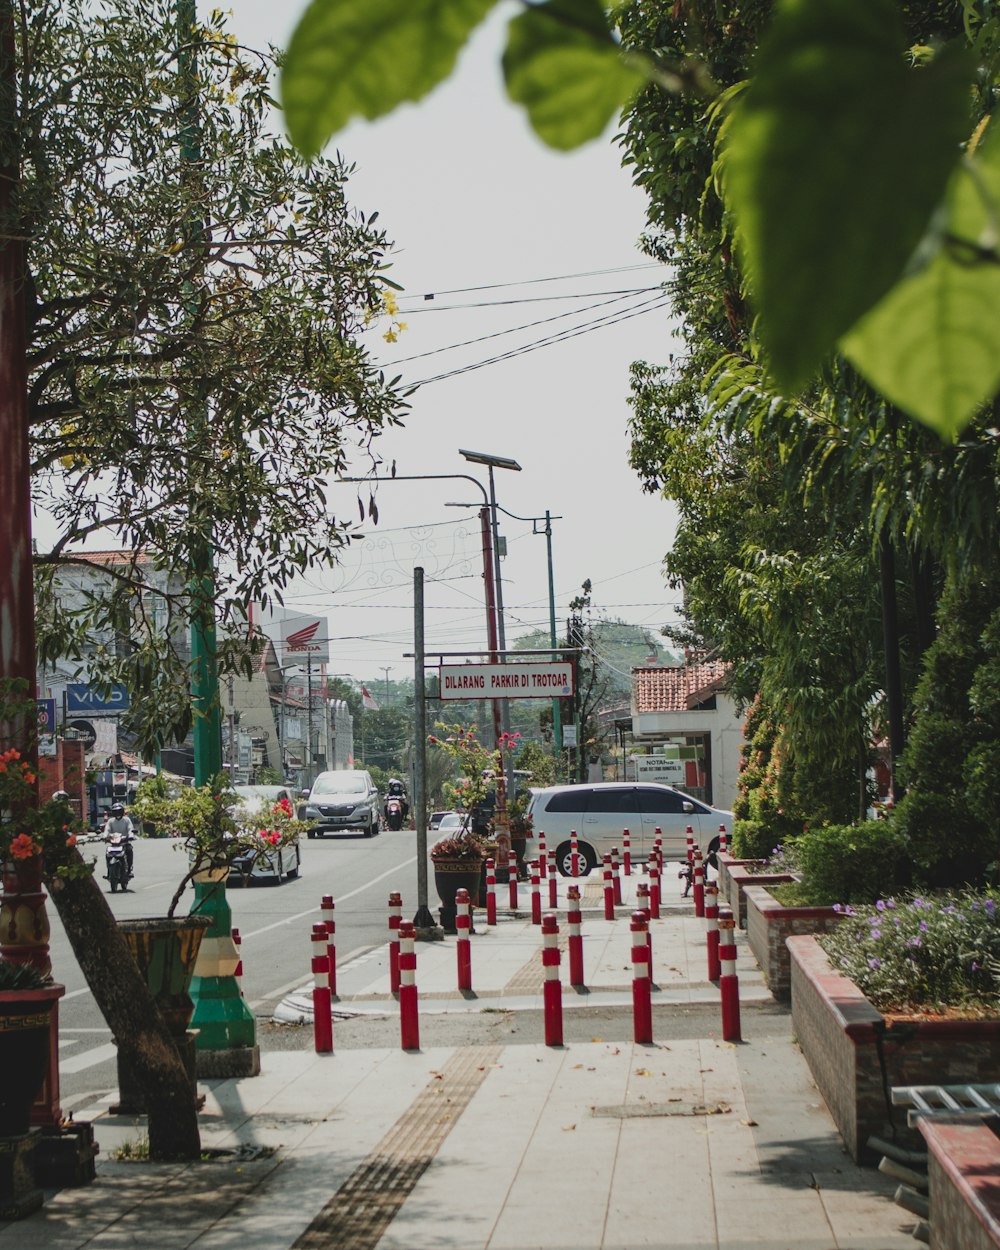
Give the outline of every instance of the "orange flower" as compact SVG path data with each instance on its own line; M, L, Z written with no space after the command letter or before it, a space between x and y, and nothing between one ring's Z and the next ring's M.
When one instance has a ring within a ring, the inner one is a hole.
M74 847L77 843L77 839L75 835L71 835L67 837L65 845L68 847Z
M13 858L23 860L31 857L39 853L39 849L28 834L22 833L12 840L10 847L10 853Z

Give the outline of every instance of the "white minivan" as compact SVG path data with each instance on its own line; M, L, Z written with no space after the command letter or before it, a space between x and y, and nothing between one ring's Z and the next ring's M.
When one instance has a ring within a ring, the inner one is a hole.
M623 830L629 829L632 856L644 860L652 850L657 828L662 832L664 858L686 859L686 829L691 826L697 844L706 856L722 826L731 836L733 816L731 811L714 808L681 791L656 783L606 783L555 786L535 791L529 807L534 837L545 834L547 846L554 849L561 874L570 875L570 833L576 831L581 854L580 873L586 876L614 846L622 850Z

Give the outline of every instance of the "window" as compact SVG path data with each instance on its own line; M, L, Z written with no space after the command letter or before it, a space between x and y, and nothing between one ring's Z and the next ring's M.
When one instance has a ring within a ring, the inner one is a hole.
M660 814L675 815L682 814L685 797L676 792L669 790L640 789L637 793L640 810L644 813L652 815Z
M591 814L597 812L603 813L622 814L634 816L637 812L636 796L634 790L614 788L610 789L592 790L588 810Z
M545 812L560 813L581 813L586 810L589 791L581 788L580 790L561 792L551 796L545 808Z

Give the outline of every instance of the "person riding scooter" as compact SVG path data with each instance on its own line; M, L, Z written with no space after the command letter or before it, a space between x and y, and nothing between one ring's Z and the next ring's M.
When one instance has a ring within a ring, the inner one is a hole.
M390 800L395 799L401 804L403 822L407 819L409 812L409 806L406 796L405 788L400 780L393 778L388 781L386 798L383 808L383 814L388 821Z
M116 835L123 840L129 880L133 878L133 859L134 855L132 843L136 836L134 826L130 818L126 814L124 805L117 801L112 807L103 830L103 836L106 842Z

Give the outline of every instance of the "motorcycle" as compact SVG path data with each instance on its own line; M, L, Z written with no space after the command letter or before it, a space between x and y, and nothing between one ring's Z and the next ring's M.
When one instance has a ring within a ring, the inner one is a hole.
M387 825L390 830L397 831L402 828L403 820L403 805L401 800L395 797L391 797L387 799L385 806L385 813Z
M123 834L114 833L109 835L106 848L106 877L109 882L111 893L116 893L120 887L124 893L127 889L127 884L130 877L126 851L126 840Z

